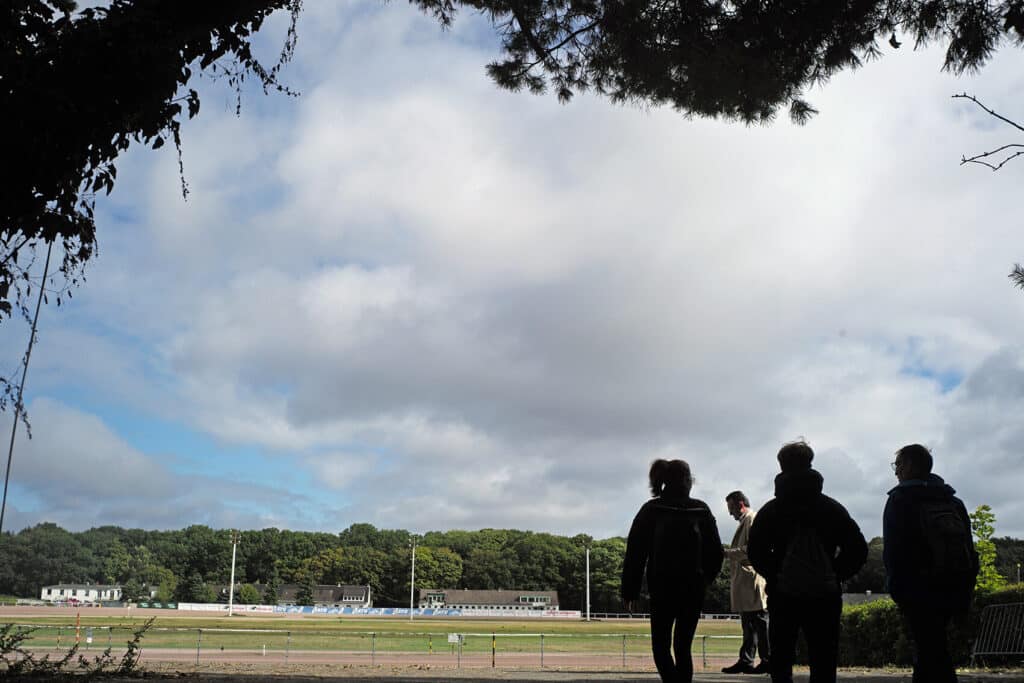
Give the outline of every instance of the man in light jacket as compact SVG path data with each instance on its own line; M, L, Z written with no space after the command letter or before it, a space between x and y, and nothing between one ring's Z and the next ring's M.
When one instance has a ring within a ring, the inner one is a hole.
M739 523L729 548L724 551L730 563L731 577L730 595L731 609L740 614L743 638L738 661L733 665L723 668L721 672L730 674L749 673L768 673L771 654L768 632L768 617L764 578L757 574L748 560L747 549L749 533L756 514L745 494L740 491L734 491L725 498L729 512ZM754 656L760 653L760 661L755 667Z

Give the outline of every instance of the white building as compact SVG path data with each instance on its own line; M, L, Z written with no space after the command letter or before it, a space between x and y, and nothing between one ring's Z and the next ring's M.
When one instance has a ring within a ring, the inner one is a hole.
M44 586L41 590L41 599L50 602L104 602L121 600L122 591L120 586L114 585L90 584L56 584L58 585Z
M559 611L559 599L556 591L503 590L441 589L420 588L418 607L423 608L449 608L467 610L490 610L497 609L522 612Z

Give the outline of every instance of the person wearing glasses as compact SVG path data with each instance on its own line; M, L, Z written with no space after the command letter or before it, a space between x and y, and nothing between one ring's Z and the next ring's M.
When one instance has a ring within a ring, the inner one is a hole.
M947 627L952 619L964 617L969 609L979 566L969 517L964 503L954 495L956 491L932 471L933 457L927 448L919 444L910 444L898 450L892 467L899 484L889 491L883 515L883 560L886 570L887 589L903 614L915 645L913 683L955 683L957 679L947 640Z

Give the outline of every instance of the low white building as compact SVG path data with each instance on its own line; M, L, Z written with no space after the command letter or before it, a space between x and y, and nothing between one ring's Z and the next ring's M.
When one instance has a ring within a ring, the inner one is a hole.
M42 587L40 599L50 602L104 602L121 600L122 591L120 586L114 585L90 584L59 584Z
M559 600L557 591L501 590L441 589L420 588L418 607L423 608L448 608L466 610L492 610L497 609L522 612L559 611Z

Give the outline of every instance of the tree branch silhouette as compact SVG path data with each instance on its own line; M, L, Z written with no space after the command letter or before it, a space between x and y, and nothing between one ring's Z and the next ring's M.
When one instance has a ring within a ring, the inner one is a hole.
M963 156L961 160L961 165L972 163L982 165L994 171L998 171L1009 162L1018 157L1024 155L1024 143L1008 143L993 150L969 157ZM971 101L988 114L1024 133L1024 126L998 113L981 102L976 97L965 93L951 95L953 99L965 99ZM1008 276L1011 280L1014 286L1024 290L1024 267L1016 263ZM1018 150L1012 153L1008 153L999 160L997 156L1008 151L1006 150Z

